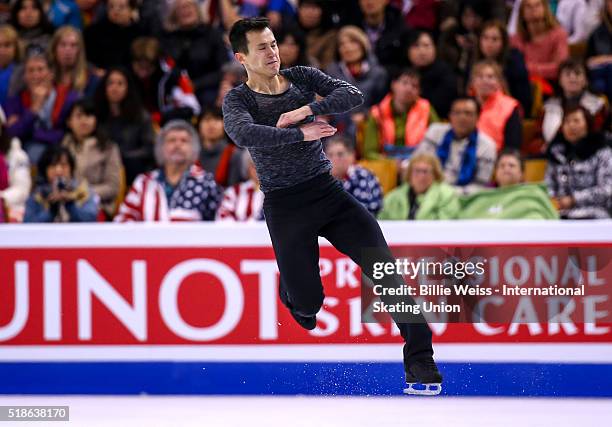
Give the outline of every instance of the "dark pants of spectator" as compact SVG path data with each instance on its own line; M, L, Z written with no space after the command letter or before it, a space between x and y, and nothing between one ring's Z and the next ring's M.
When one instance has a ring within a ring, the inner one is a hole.
M342 184L327 172L297 185L266 193L263 206L265 217L280 273L280 279L283 284L293 310L298 313L307 316L316 314L323 304L324 294L319 269L319 255L318 236L324 237L338 250L349 257L361 267L363 273L371 279L373 271L372 262L362 262L362 248L375 248L388 261L394 261L378 222L355 198L344 190ZM407 366L415 360L433 355L431 330L425 321L417 323L402 323L394 318L402 336L406 342L404 349L404 360ZM393 276L389 280L394 280L393 287L404 286L402 276Z

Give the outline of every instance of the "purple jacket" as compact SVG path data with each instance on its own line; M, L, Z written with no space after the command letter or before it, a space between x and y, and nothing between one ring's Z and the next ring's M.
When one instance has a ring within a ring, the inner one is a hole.
M50 144L58 144L63 138L65 131L65 123L69 111L72 105L79 97L78 93L71 91L66 96L57 121L50 129L36 125L39 120L38 115L23 105L21 98L21 93L15 96L9 98L6 102L5 112L7 119L14 115L19 116L18 121L9 126L7 130L10 136L19 138L24 143L31 141L40 142Z

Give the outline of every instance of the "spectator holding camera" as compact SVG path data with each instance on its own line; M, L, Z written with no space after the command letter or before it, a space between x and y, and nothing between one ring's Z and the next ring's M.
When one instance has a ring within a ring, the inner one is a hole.
M78 182L74 177L75 161L71 153L66 147L58 146L51 146L43 154L38 165L39 177L39 183L26 203L24 222L91 222L96 221L98 210L97 196L92 193L85 181Z

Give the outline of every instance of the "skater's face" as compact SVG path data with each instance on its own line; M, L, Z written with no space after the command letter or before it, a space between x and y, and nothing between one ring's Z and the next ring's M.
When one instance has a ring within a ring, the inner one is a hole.
M243 65L249 74L258 74L269 77L277 75L280 69L280 58L279 51L276 40L273 33L268 27L261 31L249 31L246 35L247 41L248 53L246 54L239 52L235 54L236 59Z
M503 155L498 161L495 173L495 179L499 186L502 187L518 184L522 181L522 173L520 160L513 155Z
M419 81L415 76L403 75L393 81L391 87L394 99L399 103L403 105L408 105L414 103L420 95L420 86Z
M425 193L429 189L433 183L434 179L434 173L433 166L429 162L423 161L416 161L411 167L411 171L409 181L410 186L417 195Z
M164 139L163 150L164 165L182 166L186 167L190 164L194 157L193 147L190 133L185 130L179 129L168 131Z
M341 143L332 143L327 145L325 152L326 155L332 163L332 175L338 179L343 179L346 175L350 166L354 163L355 159L354 153L350 151Z
M476 129L478 118L478 109L474 100L458 100L453 103L449 116L450 123L456 135L460 138L466 137Z

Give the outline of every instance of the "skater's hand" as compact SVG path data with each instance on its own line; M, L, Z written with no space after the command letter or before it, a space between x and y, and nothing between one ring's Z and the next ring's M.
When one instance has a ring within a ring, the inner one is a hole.
M314 141L326 137L331 137L336 133L337 129L327 123L319 121L315 121L307 124L300 127L304 135L304 141Z
M275 127L281 128L285 128L293 124L300 122L309 116L313 115L312 109L308 106L304 106L298 109L284 113L280 116L278 121Z

